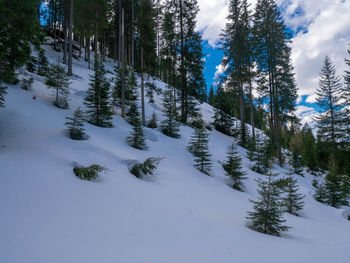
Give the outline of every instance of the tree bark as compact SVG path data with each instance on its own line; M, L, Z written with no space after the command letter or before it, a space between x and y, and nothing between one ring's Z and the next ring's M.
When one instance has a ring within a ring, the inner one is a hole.
M182 0L180 0L180 50L180 59L181 63L180 67L181 75L181 120L184 124L185 123L187 122L187 118L185 110L185 103L186 83L186 75L184 61L184 33L183 26L184 28L183 21L183 15Z
M144 67L143 48L141 44L141 111L142 125L144 126L146 125L145 116L145 110L144 93Z
M72 46L73 38L72 40L73 34L72 30L73 22L73 0L70 0L69 5L69 16L68 33L68 75L71 76L72 76Z
M125 35L124 28L124 8L122 9L121 26L121 50L120 55L121 53L120 60L121 60L120 62L122 74L122 91L121 89L122 95L122 99L121 116L124 117L125 117L125 73L124 48L125 43L124 39Z
M132 0L132 13L131 17L132 15L131 34L131 67L134 68L135 55L135 51L134 34L134 0Z

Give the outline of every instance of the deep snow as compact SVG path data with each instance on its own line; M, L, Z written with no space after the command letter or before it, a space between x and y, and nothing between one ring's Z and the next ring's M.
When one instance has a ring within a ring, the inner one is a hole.
M148 150L142 151L131 148L125 141L132 127L116 114L113 123L115 128L101 128L86 124L86 131L90 137L87 141L73 141L66 136L64 124L66 116L71 116L76 107L81 106L89 81L87 76L93 72L87 69L87 62L74 60L74 72L77 76L72 78L70 101L70 110L61 110L52 105L52 98L41 77L22 71L27 76L32 75L35 79L32 92L25 91L16 86L9 86L5 107L0 110L0 263L7 263L96 263L227 263L288 262L349 263L350 233L350 222L344 217L345 211L320 204L313 199L312 175L308 174L303 177L295 175L301 186L301 192L306 195L306 205L301 218L286 214L287 224L293 228L281 237L269 236L255 232L246 227L246 216L251 207L250 199L256 199L256 178L264 176L252 172L244 149L239 148L249 178L246 182L246 193L235 191L226 185L224 173L220 163L225 160L226 148L234 139L211 130L209 146L213 162L212 178L202 174L193 167L193 158L186 148L193 130L186 126L181 126L181 139L172 139L155 130L146 129ZM149 157L164 157L154 177L148 180L139 180L128 172L128 163L132 160L143 161ZM95 163L105 166L109 171L96 182L83 181L76 178L72 171L74 164L89 165ZM155 111L161 120L162 97L156 96L155 104L146 103L147 119ZM208 104L201 104L201 110L208 123L214 111ZM51 61L62 54L54 52L46 46L47 54ZM288 171L275 165L274 170L282 176ZM113 62L109 61L105 67L113 72ZM157 86L164 88L164 83L156 80Z

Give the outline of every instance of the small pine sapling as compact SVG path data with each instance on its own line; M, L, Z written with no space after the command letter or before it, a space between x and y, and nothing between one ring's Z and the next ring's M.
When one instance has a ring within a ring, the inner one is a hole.
M223 167L226 172L226 176L228 176L232 182L231 187L235 189L240 191L244 191L244 185L243 180L247 179L247 177L245 177L246 173L242 171L242 159L239 155L235 145L233 144L232 144L228 147L227 152L227 158L225 162L224 164L223 162Z
M130 170L131 174L140 179L144 178L145 176L154 175L154 172L157 168L162 158L158 158L152 157L147 159L142 163L138 163L133 165Z
M26 68L29 72L34 73L36 69L37 60L35 60L37 59L33 56L32 55L26 64Z
M112 127L113 112L110 103L110 89L109 82L106 77L106 73L103 62L99 55L96 54L95 57L94 70L94 74L90 77L89 90L88 88L86 99L85 97L84 103L88 108L87 112L89 116L89 123L101 127Z
M196 128L191 138L191 140L187 148L190 153L192 153L195 158L194 161L194 166L201 172L207 175L210 175L211 167L212 166L210 156L211 158L211 154L209 153L208 146L208 136L209 136L204 126L203 120L200 128Z
M100 175L103 172L107 172L108 170L106 168L96 164L94 164L86 167L78 166L73 168L73 171L75 175L79 178L83 180L91 181L95 181Z
M134 126L135 126L135 124L140 117L140 114L138 110L138 106L137 106L136 102L132 102L126 114L126 121L130 124Z
M46 76L46 75L48 72L48 65L49 63L47 58L43 49L40 49L38 55L38 72L37 70L38 75L42 76Z
M298 185L297 180L292 177L292 173L290 173L288 178L286 187L284 189L285 195L282 200L283 200L283 204L285 208L285 212L292 214L292 215L299 216L299 211L303 210L304 205L304 201L303 203L304 196L303 195L299 193L299 187Z
M157 123L157 119L156 114L157 113L153 112L152 117L149 121L147 127L153 129L157 128L158 127Z
M258 193L258 201L249 200L253 203L253 211L248 213L247 219L249 220L249 227L254 230L262 233L267 234L279 236L281 232L286 231L290 228L284 225L285 221L282 216L283 216L283 211L281 207L281 192L279 188L274 184L274 179L277 175L272 173L270 168L270 172L267 176L267 180L257 179L258 184L259 188Z
M34 83L34 79L31 77L28 79L24 78L23 80L22 78L22 83L21 88L28 91L31 90L32 84Z
M134 121L133 130L131 134L131 135L126 138L128 144L132 147L140 150L144 150L146 148L144 132L143 131L140 119L138 118L137 117Z
M343 196L342 189L342 176L338 173L334 158L331 157L330 160L329 168L329 172L326 176L325 179L326 199L326 203L331 206L338 208L342 203Z
M67 108L68 106L67 98L69 94L69 80L64 67L62 67L59 61L59 59L58 58L55 64L51 64L49 68L45 83L48 87L49 89L53 89L55 92L55 96L54 105L60 108Z
M162 128L162 132L166 135L173 138L180 138L179 131L179 124L176 119L177 117L177 113L176 104L172 88L169 85L165 91L164 90L163 101L163 111L165 115L165 119L163 120L161 124Z
M252 159L254 162L254 166L253 164L252 170L258 173L264 174L267 172L268 162L268 156L266 153L266 142L262 134L257 134L255 138L255 145L254 150L252 154Z
M319 182L317 186L315 191L314 198L317 201L324 204L326 203L327 194L327 190L326 190L324 182Z
M83 140L85 139L84 124L84 120L83 113L79 108L75 110L74 113L73 117L68 117L65 119L69 120L64 124L66 125L69 132L69 135L71 139L76 140Z

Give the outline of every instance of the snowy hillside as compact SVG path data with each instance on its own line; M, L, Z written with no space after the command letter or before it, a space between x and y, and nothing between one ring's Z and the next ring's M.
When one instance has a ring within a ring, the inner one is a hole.
M86 129L89 139L85 141L72 141L66 134L64 123L78 106L83 106L82 102L88 88L90 70L85 61L74 61L69 110L57 109L52 103L51 93L44 84L43 78L23 70L22 74L34 77L33 91L27 92L18 86L9 86L5 107L0 110L0 263L97 263L230 263L234 262L243 263L272 262L344 263L349 262L348 252L350 245L350 223L346 217L346 211L329 207L315 201L312 196L314 192L311 182L314 176L307 174L303 177L296 175L305 198L305 207L300 217L285 214L287 225L293 227L280 238L262 234L248 228L246 217L252 206L248 199L256 200L256 179L265 177L251 171L245 149L239 148L248 177L246 181L246 192L239 192L227 186L221 162L226 159L226 149L234 139L214 130L210 132L209 147L213 162L212 178L204 175L193 167L193 156L185 149L194 130L187 126L181 126L181 139L172 139L155 130L145 128L148 150L142 151L130 147L125 141L132 128L118 114L113 119L114 128L100 128L86 123ZM150 157L163 157L155 176L147 180L139 180L129 173L128 164L133 160L143 161ZM76 164L89 165L96 163L110 169L96 182L83 181L74 176L72 169ZM161 120L162 96L156 96L154 104L146 103L146 119L150 118L154 111ZM211 106L202 103L201 110L206 122L210 122L213 112ZM45 47L51 62L61 55ZM273 170L284 177L288 171L276 165ZM109 61L105 67L113 72L113 62ZM157 87L164 88L164 83L156 81Z

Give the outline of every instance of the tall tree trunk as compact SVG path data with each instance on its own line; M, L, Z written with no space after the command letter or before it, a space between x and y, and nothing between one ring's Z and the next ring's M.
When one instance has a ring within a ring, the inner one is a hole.
M134 21L135 23L134 18L135 14L134 13L134 0L132 0L132 15L131 13L132 18L130 19L132 19L131 24L131 67L134 68L135 55L135 51L134 34L134 25L135 27Z
M87 47L88 62L88 69L92 68L91 67L91 53L90 48L91 42L90 44L91 39L90 41L90 35L87 39L87 45L86 49Z
M54 7L53 18L53 25L54 41L54 47L55 51L57 49L56 46L57 42L56 37L56 27L57 11L57 7L56 0L54 0L53 3Z
M187 122L187 118L185 110L185 106L186 80L186 75L184 61L184 36L183 13L182 0L180 0L180 50L180 60L181 66L180 64L181 78L181 120L184 124L185 123Z
M68 16L67 7L65 4L65 8L63 23L63 27L64 43L64 48L63 63L67 65L67 38L68 22Z
M141 115L142 125L144 126L146 125L145 116L145 109L144 92L144 57L143 59L144 54L142 53L144 53L142 45L141 46L141 65Z
M124 8L122 9L121 24L121 50L120 55L121 53L120 60L121 60L119 65L121 66L122 78L122 91L121 89L122 95L122 99L121 116L124 117L125 117L125 64L124 57L125 59L124 52L124 47L125 43L124 39L125 35L124 28Z
M118 25L119 29L118 44L118 65L120 68L121 64L121 60L122 54L120 53L122 53L121 49L122 51L121 45L122 47L122 35L121 31L122 23L122 19L121 0L119 0L119 24L118 22L119 26Z
M250 111L250 119L252 130L252 137L254 141L255 139L255 121L254 110L253 99L252 86L252 82L250 77L249 82L249 95Z
M71 76L72 76L72 46L73 42L72 40L73 34L72 30L73 18L73 0L70 0L69 5L69 16L68 33L68 75Z
M246 143L246 139L245 122L245 115L244 98L244 94L243 85L240 81L239 85L240 95L239 101L240 99L240 112L241 130L241 142L243 147L245 147Z

